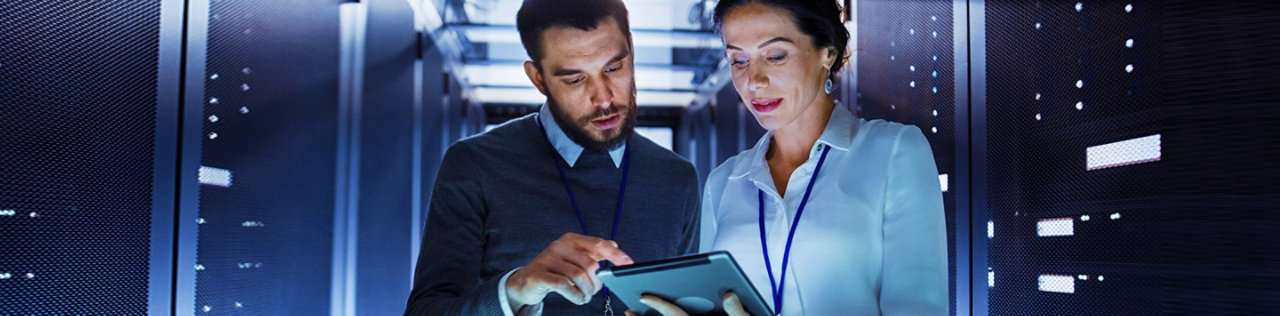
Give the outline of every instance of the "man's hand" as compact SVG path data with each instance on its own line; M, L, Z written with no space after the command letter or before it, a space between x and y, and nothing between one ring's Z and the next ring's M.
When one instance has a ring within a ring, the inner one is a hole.
M607 260L616 265L632 264L633 260L619 249L616 242L599 238L572 233L566 233L546 247L536 258L515 272L508 279L504 287L513 311L525 305L533 305L539 303L551 292L556 292L575 304L580 305L586 304L596 292L600 291L603 286L595 274L600 267L598 261Z
M689 314L679 307L656 296L650 295L642 295L640 301L644 304L666 316L689 316ZM731 291L724 295L723 300L723 308L729 316L751 316L745 310L736 294ZM630 310L626 310L626 316L639 316L639 314Z

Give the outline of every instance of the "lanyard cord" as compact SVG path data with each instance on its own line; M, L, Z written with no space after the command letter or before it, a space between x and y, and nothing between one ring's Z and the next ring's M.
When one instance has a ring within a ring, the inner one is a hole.
M830 146L826 146L823 151L819 161L810 180L789 231L784 251L784 255L781 268L782 274L776 283L772 271L765 233L765 215L764 192L758 188L759 229L760 233L761 245L764 252L764 260L769 277L774 303L774 314L781 314L782 308L782 295L789 255L795 233L800 219L806 206L820 170L830 149Z
M564 169L560 164L561 157L548 138L547 141L561 179L578 219L584 235L590 235L582 212L577 202L572 190ZM624 150L624 154L622 160L622 166L623 170L620 187L616 204L614 220L609 239L614 240L619 227L623 202L629 171L629 159L631 146L628 145ZM544 139L547 133L545 128L539 119L538 126L542 130ZM610 294L609 288L605 287L603 291L605 297L608 298ZM607 263L602 267L609 267Z

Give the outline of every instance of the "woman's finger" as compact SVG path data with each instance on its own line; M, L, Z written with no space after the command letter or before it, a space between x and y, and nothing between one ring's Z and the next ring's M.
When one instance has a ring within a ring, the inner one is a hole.
M739 297L731 291L726 293L723 299L723 303L724 309L729 316L750 316L750 314L746 312L740 301Z
M689 316L685 311L673 304L652 295L641 295L640 301L651 308L658 311L665 316Z

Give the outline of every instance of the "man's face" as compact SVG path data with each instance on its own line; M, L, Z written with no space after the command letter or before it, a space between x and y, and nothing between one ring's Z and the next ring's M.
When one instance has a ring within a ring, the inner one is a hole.
M606 150L616 148L633 133L636 117L634 66L630 44L613 18L605 18L593 30L585 31L570 27L555 27L547 29L541 35L542 49L541 70L531 62L526 62L525 69L531 80L548 99L547 103L557 123L572 140L590 150Z

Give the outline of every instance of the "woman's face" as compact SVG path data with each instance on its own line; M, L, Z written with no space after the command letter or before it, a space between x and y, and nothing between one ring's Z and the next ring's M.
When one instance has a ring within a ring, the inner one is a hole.
M721 31L730 63L733 83L744 103L763 128L774 130L792 125L820 100L830 65L834 62L834 50L816 47L808 35L800 31L787 11L758 3L748 3L732 10L722 20Z

